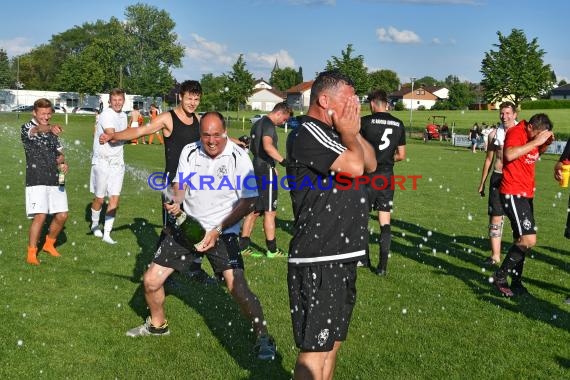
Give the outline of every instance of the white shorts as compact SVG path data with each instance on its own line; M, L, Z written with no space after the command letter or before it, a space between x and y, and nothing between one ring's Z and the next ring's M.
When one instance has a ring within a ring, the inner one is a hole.
M36 214L54 214L62 212L68 212L68 202L65 187L61 186L52 186L38 185L36 186L28 186L25 188L26 200L26 213L28 218L32 218Z
M98 198L103 198L106 196L119 196L121 192L125 169L124 164L118 163L111 164L105 160L98 160L96 164L92 164L90 179L90 191Z

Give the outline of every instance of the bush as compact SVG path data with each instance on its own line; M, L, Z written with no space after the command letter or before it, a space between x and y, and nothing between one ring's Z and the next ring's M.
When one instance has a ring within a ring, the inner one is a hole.
M423 105L421 105L417 107L418 112L419 111L423 111L426 110L426 107Z
M404 104L402 100L398 100L394 106L394 110L397 111L403 111L405 109Z
M537 100L533 101L521 102L520 108L525 110L538 109L570 109L570 100L546 99L542 100Z

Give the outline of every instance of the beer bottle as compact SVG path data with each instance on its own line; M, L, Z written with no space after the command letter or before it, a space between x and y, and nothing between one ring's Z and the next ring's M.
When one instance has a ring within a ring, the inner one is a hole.
M65 164L60 164L58 167L58 185L60 186L64 186L65 184L65 175L63 165Z

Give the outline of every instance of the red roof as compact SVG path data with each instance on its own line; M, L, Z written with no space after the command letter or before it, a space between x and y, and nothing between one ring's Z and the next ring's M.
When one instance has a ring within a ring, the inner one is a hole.
M292 87L285 91L287 93L301 93L306 91L310 89L311 88L314 81L315 80L311 80L311 81L304 82Z

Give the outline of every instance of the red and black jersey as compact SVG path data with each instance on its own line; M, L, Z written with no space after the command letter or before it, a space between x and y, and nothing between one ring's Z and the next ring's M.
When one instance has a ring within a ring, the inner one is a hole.
M527 198L533 198L535 189L535 164L539 157L538 148L534 148L529 152L511 161L504 160L503 173L503 177L500 188L500 194L518 195ZM510 147L524 146L529 140L526 129L527 122L523 120L507 130L505 139L504 150L506 150Z

